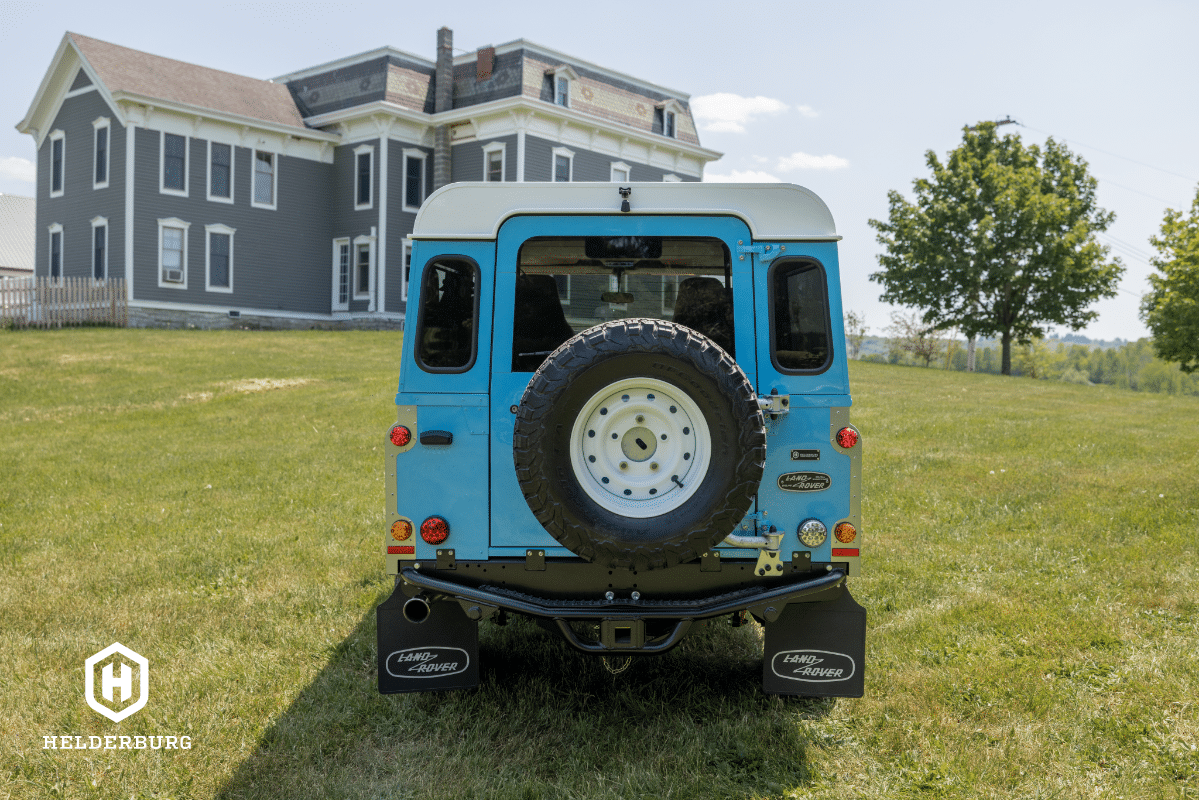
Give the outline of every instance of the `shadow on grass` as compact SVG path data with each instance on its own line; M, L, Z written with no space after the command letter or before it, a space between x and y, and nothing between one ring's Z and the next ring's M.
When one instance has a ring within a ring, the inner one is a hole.
M480 629L481 684L476 690L387 696L377 694L375 668L375 614L373 609L335 650L326 666L267 730L261 742L217 794L224 798L523 798L760 797L781 795L813 780L805 758L807 720L828 714L834 702L767 696L761 691L761 650L752 625L733 630L725 620L714 622L663 656L635 658L625 673L611 675L601 659L576 653L560 639L524 619L512 618L506 627L484 622Z

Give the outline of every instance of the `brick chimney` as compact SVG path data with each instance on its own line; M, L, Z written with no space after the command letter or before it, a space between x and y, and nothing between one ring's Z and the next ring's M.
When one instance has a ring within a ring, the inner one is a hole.
M453 106L453 32L447 27L441 27L437 33L437 56L435 74L435 113L451 110ZM435 190L451 182L451 154L449 125L442 124L434 127L433 188Z

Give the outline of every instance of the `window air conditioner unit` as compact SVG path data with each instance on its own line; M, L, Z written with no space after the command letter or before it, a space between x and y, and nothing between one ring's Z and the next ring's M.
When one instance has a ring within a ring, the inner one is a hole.
M182 270L176 269L169 269L165 271L164 281L168 282L179 283L183 283L183 274Z

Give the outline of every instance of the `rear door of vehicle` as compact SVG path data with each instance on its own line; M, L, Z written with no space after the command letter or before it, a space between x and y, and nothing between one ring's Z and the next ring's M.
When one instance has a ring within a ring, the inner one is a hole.
M530 239L541 237L699 237L719 239L727 249L731 266L730 276L735 308L743 297L749 310L753 293L751 264L737 261L735 253L739 241L749 241L749 230L743 221L732 217L633 215L602 216L524 216L512 218L501 227L497 241L496 297L491 384L491 515L493 519L490 555L524 557L529 548L543 549L547 557L573 555L548 535L529 509L515 474L512 449L516 410L534 373L514 370L513 355L515 306L519 250ZM733 337L738 360L754 384L755 346L753 327L747 318L736 323ZM667 301L663 300L663 318L668 318Z

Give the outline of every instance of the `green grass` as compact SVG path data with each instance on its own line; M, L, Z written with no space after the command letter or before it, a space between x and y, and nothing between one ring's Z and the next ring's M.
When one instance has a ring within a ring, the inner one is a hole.
M1197 789L1197 400L1047 382L853 363L854 421L865 435L864 575L852 588L869 613L866 697L833 702L773 698L760 693L757 630L714 625L661 658L640 660L619 677L529 623L481 627L482 685L473 692L381 697L374 688L374 607L391 589L377 550L382 522L382 437L391 419L400 339L395 333L86 330L0 333L0 798L341 798L1196 797ZM117 639L151 660L151 694L146 708L117 725L95 714L83 700L83 660ZM45 751L42 736L188 734L190 751Z

